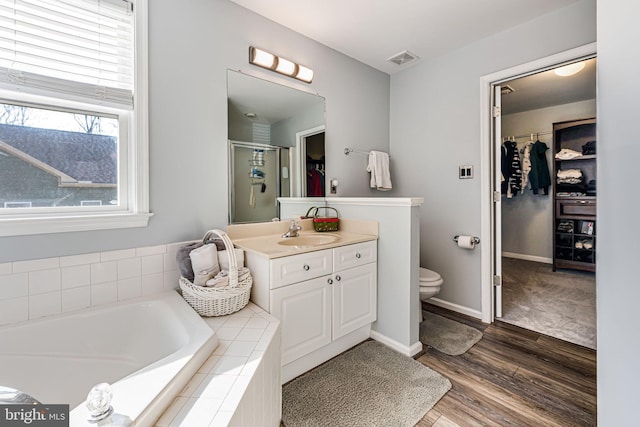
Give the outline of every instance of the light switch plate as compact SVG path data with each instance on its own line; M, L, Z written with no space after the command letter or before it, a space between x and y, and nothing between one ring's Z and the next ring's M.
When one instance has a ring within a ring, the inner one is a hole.
M471 165L461 165L463 166L459 166L459 179L469 179L473 178L473 166Z

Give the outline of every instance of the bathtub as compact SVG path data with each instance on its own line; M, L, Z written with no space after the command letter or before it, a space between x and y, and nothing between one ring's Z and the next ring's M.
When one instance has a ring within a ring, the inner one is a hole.
M71 411L71 426L96 425L86 422L88 415L84 402L89 391L97 383L106 382L112 384L114 419L129 421L138 426L152 425L218 345L218 340L214 333L177 292L171 291L150 296L62 315L58 315L0 328L0 386L7 386L27 393L46 404L69 404Z

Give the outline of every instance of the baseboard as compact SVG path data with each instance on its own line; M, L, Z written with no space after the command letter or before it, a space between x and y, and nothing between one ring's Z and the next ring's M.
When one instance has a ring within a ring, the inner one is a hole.
M481 320L482 318L482 314L480 311L476 310L463 306L452 303L433 297L428 299L427 303L456 312L462 314Z
M543 263L549 264L553 264L552 258L542 257L531 255L514 253L510 252L502 252L502 256L504 257L524 260Z
M383 344L404 355L411 357L423 350L422 349L422 343L419 341L415 343L408 347L390 338L375 331L371 330L370 335L371 338Z

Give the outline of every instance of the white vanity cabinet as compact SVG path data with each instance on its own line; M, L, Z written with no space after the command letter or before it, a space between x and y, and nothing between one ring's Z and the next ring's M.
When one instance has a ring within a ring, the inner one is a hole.
M332 338L337 339L355 330L376 320L377 297L377 247L376 242L366 242L366 243L344 246L333 249L333 259L334 273L330 279L333 283L332 302Z
M305 281L273 290L271 294L271 314L281 320L282 341L282 349L281 360L283 366L303 356L328 344L332 341L332 288L328 281L330 281L330 275Z
M376 320L377 294L377 240L273 259L246 253L246 264L251 269L254 279L251 300L281 321L283 381L288 380L323 362L369 337L370 324Z

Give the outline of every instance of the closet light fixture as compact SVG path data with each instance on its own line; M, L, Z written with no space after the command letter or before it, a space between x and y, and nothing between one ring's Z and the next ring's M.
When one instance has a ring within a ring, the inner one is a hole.
M568 65L557 68L553 71L556 75L564 77L573 75L581 71L585 66L585 62L578 62L576 63L568 64Z
M249 51L249 63L274 71L284 75L298 79L307 83L311 83L314 73L312 69L293 62L287 59L279 57L278 56L257 48L250 46Z

